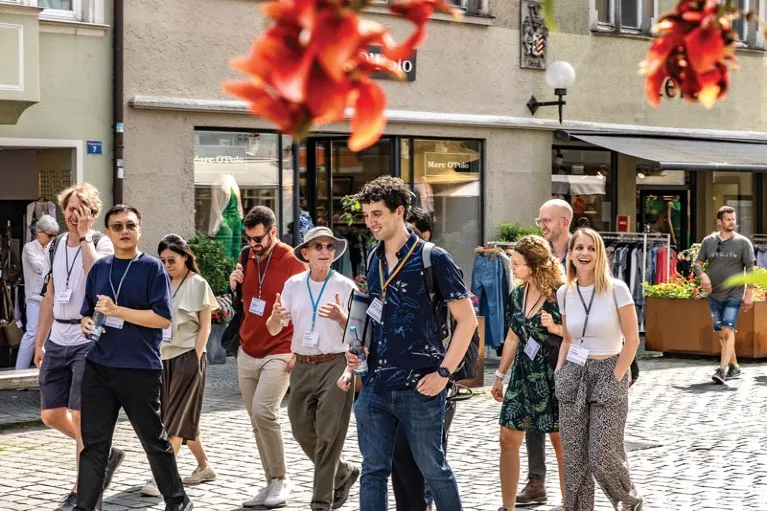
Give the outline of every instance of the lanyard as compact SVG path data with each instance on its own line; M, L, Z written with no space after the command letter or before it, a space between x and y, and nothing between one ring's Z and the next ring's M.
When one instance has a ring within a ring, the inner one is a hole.
M584 322L582 334L581 339L581 344L584 339L591 309L593 304L595 293L596 295L596 288L594 288L592 295L590 299L588 308L580 290L580 285L579 287L576 282L576 289L578 293L581 302L584 308L586 314Z
M317 299L315 303L310 284L310 280L311 272L307 276L307 287L312 305L313 309L312 324L312 332L314 331L319 304L328 282L333 273L333 270L330 270L323 284Z
M522 325L522 330L526 337L531 337L527 333L527 320L531 319L535 315L528 317L527 307L528 287L526 286L524 291L523 300L523 316L525 320ZM536 309L541 300L542 300L544 296L542 292L531 311Z
M175 297L179 291L181 287L185 281L190 272L188 269L187 271L179 285L176 289L175 292L172 293L172 300L176 298Z
M268 269L274 249L269 253L262 277L261 271L260 260L256 259L258 271L259 289L259 293L258 297L260 301L262 297L262 290L264 281L268 271Z
M67 272L66 285L66 289L70 289L69 288L70 277L77 259L80 254L82 247L80 244L77 251L75 255L71 266L69 265L68 258L68 245L65 245L65 267Z
M118 305L118 300L121 289L124 281L132 264L141 254L140 251L129 263L118 285L117 291L115 290L112 279L112 272L114 260L114 255L113 257L110 266L109 282L113 292L114 297L115 305Z
M386 294L388 286L397 276L413 253L418 244L417 240L406 255L395 267L386 281L384 281L383 262L382 258L379 256L379 277L381 289L381 296L385 304L386 300Z

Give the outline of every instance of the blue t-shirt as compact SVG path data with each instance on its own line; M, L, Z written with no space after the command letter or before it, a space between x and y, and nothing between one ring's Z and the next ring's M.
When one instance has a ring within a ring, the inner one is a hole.
M121 329L106 327L99 340L87 354L87 359L95 363L109 367L136 369L162 369L160 350L162 339L162 329L139 326L126 321ZM171 320L171 304L170 281L160 261L153 257L142 253L132 263L124 281L116 304L127 308L139 310L151 310L166 319ZM97 295L104 295L116 300L112 288L117 290L131 260L110 256L98 260L90 270L86 283L86 291L81 313L84 316L92 316L97 302ZM110 286L110 268L112 274L112 286Z
M413 245L417 244L404 266L387 288L387 296L382 315L383 325L372 321L374 326L369 365L369 372L363 383L379 392L400 389L414 388L423 376L438 369L446 353L438 336L433 306L429 298L423 271L422 249L424 244L412 232L410 238L396 255L400 261L409 253ZM447 251L435 246L431 255L435 284L444 300L448 302L471 297L458 268ZM390 274L381 242L373 255L368 275L368 287L371 298L381 298L381 287L379 275L379 260L386 276Z

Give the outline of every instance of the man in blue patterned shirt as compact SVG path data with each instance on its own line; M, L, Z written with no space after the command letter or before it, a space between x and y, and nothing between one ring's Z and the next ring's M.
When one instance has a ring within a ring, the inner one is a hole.
M447 353L439 338L433 308L426 286L422 256L423 241L407 229L405 221L411 201L410 190L401 179L385 176L366 184L359 195L366 224L379 242L369 268L368 285L371 303L368 313L372 317L373 337L368 360L369 372L355 406L359 446L363 457L360 502L360 511L377 511L388 509L387 481L391 471L395 433L398 424L404 428L417 463L440 511L458 511L462 509L456 479L445 458L442 437L448 379L462 361L477 324L469 293L453 260L446 251L435 246L431 256L436 286L456 321L456 327ZM348 355L350 364L356 364L356 357Z

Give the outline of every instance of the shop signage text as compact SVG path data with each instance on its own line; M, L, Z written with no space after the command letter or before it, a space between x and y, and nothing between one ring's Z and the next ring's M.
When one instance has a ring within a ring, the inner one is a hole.
M670 98L674 98L678 94L680 98L684 99L683 93L670 78L667 78L664 84L663 89L663 93L660 94L661 98L665 94L666 97Z
M87 154L92 155L102 155L102 141L87 141Z
M404 72L406 77L406 81L416 81L416 73L417 51L414 51L412 55L409 59L397 61L397 68ZM381 52L381 48L378 46L370 46L364 54L367 59L374 62L378 60L382 59ZM396 79L387 73L377 73L370 76L375 79L385 79L391 80Z
M430 175L438 174L442 171L446 171L451 170L457 172L479 172L479 159L476 154L464 153L444 153L424 152L425 164L425 174Z
M617 218L617 232L629 232L629 228L630 218L628 215L619 215Z
M196 163L224 163L229 164L246 163L252 160L237 156L221 155L213 157L207 157L195 156L194 161Z

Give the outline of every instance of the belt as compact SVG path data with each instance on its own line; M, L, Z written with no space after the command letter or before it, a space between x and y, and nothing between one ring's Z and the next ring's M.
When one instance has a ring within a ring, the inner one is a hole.
M63 319L55 318L54 321L58 323L74 325L78 325L82 323L80 319Z
M344 356L344 353L332 353L334 354L310 355L304 355L296 354L296 361L307 364L316 364L331 361Z

